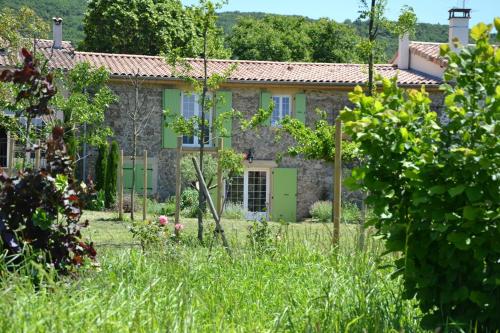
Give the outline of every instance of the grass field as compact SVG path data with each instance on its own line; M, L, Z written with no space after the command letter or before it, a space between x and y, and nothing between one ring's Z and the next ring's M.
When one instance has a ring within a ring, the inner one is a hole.
M196 221L184 219L183 241L143 252L131 235L126 222L116 222L113 213L86 213L91 224L85 234L96 243L100 268L84 271L78 276L55 282L48 277L42 287L35 291L32 283L21 277L11 276L2 278L0 305L0 332L349 332L419 332L419 313L412 302L401 299L401 281L390 277L391 269L379 269L388 259L379 255L383 250L379 241L369 238L366 251L361 253L356 248L356 227L344 225L341 230L342 242L338 252L332 252L330 245L330 227L322 224L301 223L286 226L270 224L274 232L281 228L280 234L264 252L249 245L247 238L249 221L223 221L234 255L230 258L219 244L200 246L195 240Z

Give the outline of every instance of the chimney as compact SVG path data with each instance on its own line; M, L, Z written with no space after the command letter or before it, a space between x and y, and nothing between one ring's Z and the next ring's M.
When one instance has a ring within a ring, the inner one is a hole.
M461 8L453 8L449 10L449 44L452 50L457 51L457 47L455 45L455 41L458 41L463 46L467 46L469 42L469 25L470 15L471 9Z
M405 34L399 37L398 56L398 58L397 65L399 69L408 69L409 67L410 54L409 51L410 42L408 33L405 33Z
M63 19L59 17L53 17L53 48L56 49L61 49L62 47L62 23Z

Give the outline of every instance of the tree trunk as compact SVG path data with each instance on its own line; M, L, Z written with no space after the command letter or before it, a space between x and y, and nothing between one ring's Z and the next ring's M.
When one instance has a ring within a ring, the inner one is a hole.
M370 97L373 93L374 85L374 77L373 79L374 73L374 49L373 51L374 46L373 44L376 38L376 33L375 35L374 29L376 9L376 0L372 0L371 3L370 15L369 24L369 41L370 43L368 61L368 93Z
M201 105L201 128L199 141L200 143L200 151L199 155L200 161L200 169L202 175L203 173L204 158L205 135L205 116L206 100L208 88L207 79L208 79L207 66L207 41L208 23L205 23L203 34L203 50L204 72L203 87ZM203 217L205 197L200 187L199 189L198 204L199 204L198 215L198 238L201 243L203 240Z

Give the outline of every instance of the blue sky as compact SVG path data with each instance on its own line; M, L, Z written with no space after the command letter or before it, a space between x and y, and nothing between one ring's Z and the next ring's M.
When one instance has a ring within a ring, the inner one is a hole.
M354 19L358 17L359 0L229 0L228 4L223 7L222 11L254 11L281 14L290 14L307 16L313 18L326 17L331 18L337 21L343 21L346 19ZM406 5L413 7L417 15L419 22L448 24L448 9L454 6L462 6L463 0L388 0L388 17L397 19L401 6ZM500 0L465 0L467 7L472 8L472 16L471 25L481 21L491 23L494 16L500 16ZM185 5L197 4L199 0L181 0Z

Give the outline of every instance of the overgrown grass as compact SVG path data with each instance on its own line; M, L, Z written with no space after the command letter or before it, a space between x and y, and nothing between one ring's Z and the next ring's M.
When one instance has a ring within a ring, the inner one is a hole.
M58 282L47 282L38 290L23 277L8 276L2 277L2 296L0 300L0 332L260 332L265 331L320 332L387 332L392 331L419 332L419 313L412 303L401 299L401 282L390 278L391 271L377 268L385 263L385 259L380 257L381 243L371 240L366 251L361 253L356 250L355 228L343 225L341 246L337 253L329 248L331 228L320 224L296 224L285 226L270 223L273 230L273 250L264 254L251 248L246 239L248 223L241 221L223 221L233 248L233 258L229 257L219 245L201 246L194 241L195 221L186 219L185 242L163 247L144 253L134 244L125 224L113 221L113 215L93 212L89 217L92 223L88 233L98 245L100 269L83 272L76 278L67 278Z

